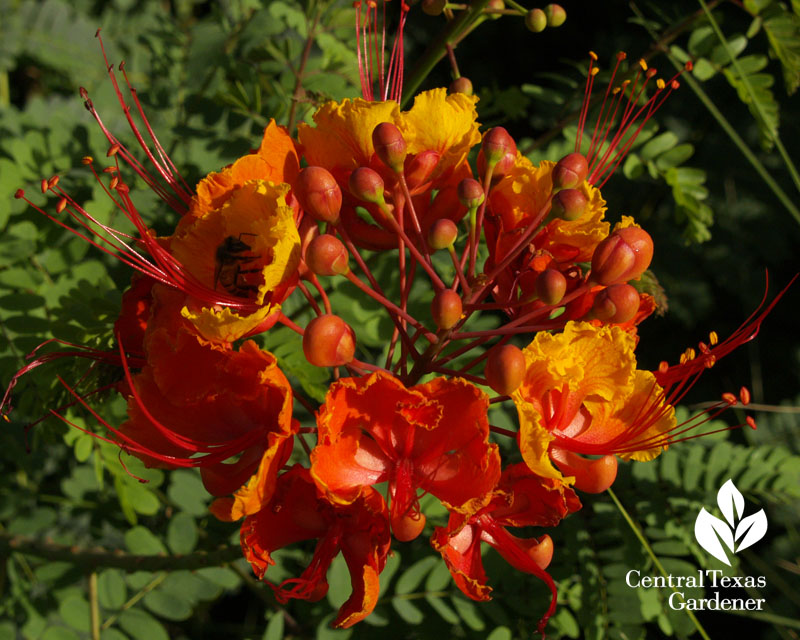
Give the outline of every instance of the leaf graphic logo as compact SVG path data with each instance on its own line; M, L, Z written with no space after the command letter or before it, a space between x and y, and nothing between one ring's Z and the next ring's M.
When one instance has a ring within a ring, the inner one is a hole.
M767 530L767 518L763 509L751 515L744 517L744 497L729 478L718 491L717 502L725 520L716 517L702 508L695 521L695 536L700 546L717 559L729 566L731 565L726 550L734 554L751 546L763 538Z

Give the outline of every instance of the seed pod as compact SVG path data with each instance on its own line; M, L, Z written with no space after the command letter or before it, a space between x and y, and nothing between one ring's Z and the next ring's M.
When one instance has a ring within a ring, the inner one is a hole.
M596 283L604 285L620 284L639 277L649 267L653 254L653 241L647 232L638 227L626 227L615 231L597 245L593 254L591 280Z
M443 289L436 294L431 304L431 314L434 321L439 329L447 330L455 326L461 317L463 308L461 298L456 292L449 289Z
M303 341L303 351L306 358L311 364L321 367L326 367L343 365L352 361L355 351L355 336L352 328L339 317L332 314L327 314L315 318L308 324L304 332Z
M342 242L334 236L329 234L323 234L314 238L307 247L305 259L308 268L317 275L329 276L346 274L349 270L348 262L349 258L347 250Z
M554 167L552 177L554 188L558 189L575 188L585 181L588 175L588 165L585 155L578 153L570 153L561 159Z
M484 373L490 387L500 395L510 395L520 386L524 378L526 370L526 362L523 352L514 345L507 344L492 349L489 354Z
M402 173L407 152L407 147L406 142L401 132L394 124L388 122L384 122L377 125L373 131L372 135L372 139L376 154L386 166L390 168L396 173Z
M339 186L329 171L321 167L313 166L304 168L298 175L294 189L294 193L303 209L318 221L334 224L338 223L342 200L342 194Z

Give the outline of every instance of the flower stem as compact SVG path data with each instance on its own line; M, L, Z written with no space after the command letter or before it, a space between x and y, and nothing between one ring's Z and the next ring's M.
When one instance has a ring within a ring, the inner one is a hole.
M30 555L56 561L65 561L77 566L90 568L103 567L119 568L128 571L193 570L209 566L217 566L229 563L241 557L242 553L239 545L229 545L213 551L197 551L189 554L157 555L138 555L98 548L81 548L23 536L0 533L0 555L14 552L26 555Z
M401 106L405 105L414 94L436 64L440 60L446 55L446 46L456 41L459 35L471 25L473 21L479 18L484 9L488 4L489 0L474 0L467 9L456 18L450 21L440 34L429 46L410 73L406 78Z
M762 127L768 132L768 136L774 143L796 187L800 192L800 176L778 135L777 130L767 120L760 103L756 97L749 79L742 69L737 58L732 51L719 25L704 0L698 0L709 21L709 22L731 61L732 64L749 94L751 102L756 111Z
M607 488L607 492L629 526L647 553L662 576L668 579L668 574L647 540L644 535L623 506L611 488ZM709 636L695 615L692 610L684 609L694 624L696 629L704 640L710 640ZM678 594L681 600L685 603L685 599L682 593L678 591L676 587L670 587L674 593Z

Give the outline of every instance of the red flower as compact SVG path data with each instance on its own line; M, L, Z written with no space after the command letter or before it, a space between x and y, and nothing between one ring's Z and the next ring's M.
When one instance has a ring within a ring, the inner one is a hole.
M567 515L580 509L582 505L573 491L558 481L534 475L523 462L505 469L488 505L471 515L452 512L447 527L437 527L432 538L432 544L442 555L458 587L469 597L475 600L489 600L492 589L487 584L487 578L482 565L480 542L486 542L496 549L506 561L518 570L535 575L544 581L551 590L552 598L548 610L539 623L540 633L556 607L556 590L553 580L545 570L552 558L553 546L551 538L546 535L538 540L518 538L507 531L507 527L538 526L555 526Z
M293 598L315 601L323 597L328 589L326 573L334 557L341 551L350 571L353 591L350 597L340 609L332 626L347 628L364 619L375 607L379 593L379 574L383 570L390 544L388 516L385 501L377 491L367 487L352 503L346 505L332 504L319 495L308 470L296 465L280 476L272 502L265 502L258 512L246 518L241 528L241 541L243 552L259 579L263 579L268 567L274 563L270 555L275 550L299 541L313 539L318 540L311 563L299 578L289 578L277 586L271 585L279 602L284 603Z
M421 531L426 518L419 511L417 491L421 489L434 495L456 511L469 514L481 507L500 476L500 459L497 446L488 442L489 427L487 418L488 396L464 380L439 378L407 390L395 377L379 372L364 378L346 378L332 385L318 418L318 444L312 453L311 475L332 501L341 504L351 504L368 486L388 481L392 530L399 540L413 540Z

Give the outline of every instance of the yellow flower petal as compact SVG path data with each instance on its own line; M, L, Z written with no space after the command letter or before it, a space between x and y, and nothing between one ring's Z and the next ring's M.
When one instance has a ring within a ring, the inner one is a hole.
M400 115L399 106L394 101L378 102L369 102L358 98L353 100L345 99L341 103L329 102L323 105L313 116L316 128L302 122L298 127L298 137L309 165L349 171L363 165L367 165L374 152L372 141L372 132L377 125L383 122L397 122Z

